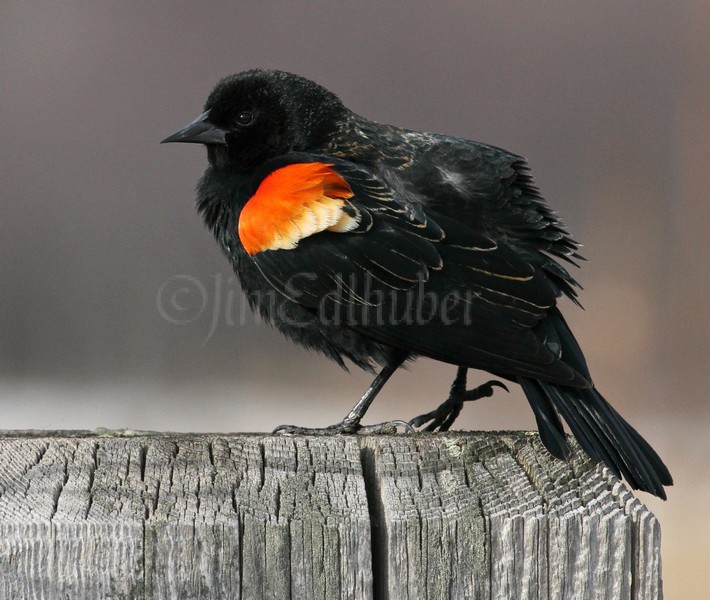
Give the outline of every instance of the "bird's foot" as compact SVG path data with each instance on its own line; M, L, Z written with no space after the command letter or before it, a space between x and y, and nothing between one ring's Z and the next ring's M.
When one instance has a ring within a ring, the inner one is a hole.
M506 385L496 380L492 380L471 390L452 388L449 398L435 409L412 419L408 423L411 428L420 428L424 431L430 432L437 431L444 432L449 430L462 410L464 402L476 400L493 395L495 386L509 391Z
M377 424L362 427L359 431L359 433L370 434L396 434L401 428L403 433L416 433L415 429L406 421L402 420L393 420Z
M394 434L401 428L408 433L414 433L414 429L408 422L401 420L395 420L372 425L363 426L358 422L346 419L341 422L333 425L321 428L310 428L291 425L281 425L274 430L272 434L303 435L325 435L348 434Z
M345 421L327 427L317 428L313 428L290 425L280 425L273 430L273 434L302 435L323 435L348 434L357 433L360 428L359 423Z

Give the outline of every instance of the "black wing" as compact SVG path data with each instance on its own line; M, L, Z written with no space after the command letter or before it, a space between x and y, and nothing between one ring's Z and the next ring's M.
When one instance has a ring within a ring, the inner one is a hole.
M576 283L558 259L574 264L584 258L577 252L579 245L568 233L556 214L545 202L538 189L525 159L500 148L459 138L435 134L419 134L403 138L400 144L405 161L394 153L377 161L375 167L385 180L411 202L448 216L497 240L505 239L508 246L526 260L544 271L561 292L577 303Z
M355 195L349 200L362 216L359 228L347 233L321 232L302 239L294 249L262 251L251 257L267 280L285 296L317 313L317 317L335 325L346 325L376 340L407 351L457 365L483 369L509 377L528 377L571 386L584 387L590 384L583 374L561 360L559 344L545 325L545 318L554 308L560 289L544 269L526 260L503 240L495 239L445 215L427 209L413 210L410 204L399 199L397 193L367 171L351 163L326 157L293 155L287 159L294 162L319 161L329 163L347 181Z

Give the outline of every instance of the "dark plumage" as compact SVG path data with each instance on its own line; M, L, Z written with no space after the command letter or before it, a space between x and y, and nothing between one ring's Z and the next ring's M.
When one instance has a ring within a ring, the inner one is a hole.
M334 94L306 79L283 72L252 70L223 79L209 95L203 116L166 140L204 143L210 163L198 187L198 209L230 261L253 308L291 339L344 365L346 359L363 368L384 367L369 390L342 423L320 431L357 432L363 414L389 376L406 360L424 355L460 367L448 400L437 409L410 422L431 429L449 429L465 401L491 394L496 381L466 392L466 368L482 369L522 386L536 417L542 440L552 454L562 459L570 453L562 423L563 418L584 450L636 487L665 498L664 486L673 482L660 457L595 389L581 350L555 303L562 294L576 302L576 283L561 262L574 264L578 246L540 195L524 159L499 148L454 137L409 131L369 121L349 111Z

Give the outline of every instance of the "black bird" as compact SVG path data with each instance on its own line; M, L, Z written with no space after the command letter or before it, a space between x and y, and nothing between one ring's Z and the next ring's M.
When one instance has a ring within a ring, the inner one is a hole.
M463 402L492 394L497 380L467 391L467 368L481 369L521 385L534 412L543 444L558 459L570 455L562 418L587 454L626 479L631 486L665 498L664 486L673 480L659 456L595 389L581 350L556 304L562 294L577 302L576 283L560 261L574 264L579 246L544 201L523 158L496 147L450 136L416 132L370 121L351 112L332 92L300 76L278 71L252 70L221 79L209 96L201 116L163 142L192 142L206 145L209 165L198 186L197 207L232 265L251 306L289 338L344 365L346 359L364 369L382 368L363 397L340 424L318 430L284 426L277 430L296 432L354 432L365 429L359 423L379 390L404 361L424 355L459 367L448 399L436 410L411 420L409 425L447 431L460 412Z

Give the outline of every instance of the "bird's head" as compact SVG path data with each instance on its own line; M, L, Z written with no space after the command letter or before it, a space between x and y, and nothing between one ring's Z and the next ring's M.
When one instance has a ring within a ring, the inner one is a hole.
M305 78L285 72L254 69L221 79L208 97L203 114L185 127L163 141L201 143L207 146L210 164L217 169L249 170L264 161L294 151L318 150L348 112L336 96L321 86Z

